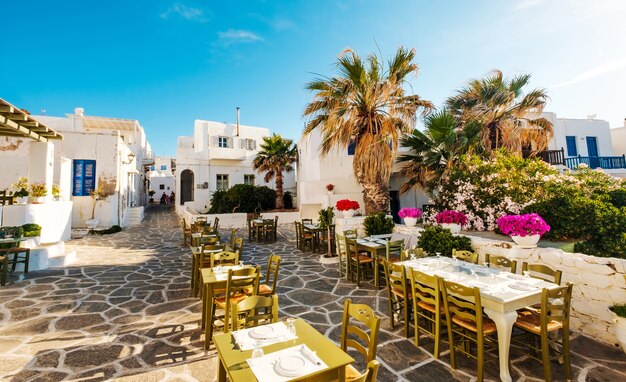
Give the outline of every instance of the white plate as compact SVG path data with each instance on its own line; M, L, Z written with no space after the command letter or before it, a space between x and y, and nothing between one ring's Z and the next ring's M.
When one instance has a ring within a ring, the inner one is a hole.
M249 336L255 339L266 339L274 337L276 333L275 332L273 327L271 326L266 325L262 326L259 326L254 328L249 331Z
M514 280L521 280L525 279L525 277L521 275L513 274L507 274L507 277Z
M305 374L306 368L308 370L309 364L304 357L294 355L292 356L288 356L278 359L274 366L275 372L282 376L289 377L297 377Z
M509 285L509 288L516 290L523 291L532 291L536 289L536 288L527 284L520 283L517 283Z

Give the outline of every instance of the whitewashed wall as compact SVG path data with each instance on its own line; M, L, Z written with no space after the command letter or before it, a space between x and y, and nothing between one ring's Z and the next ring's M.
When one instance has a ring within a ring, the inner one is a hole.
M554 136L549 145L549 149L556 150L565 149L565 154L567 158L566 136L575 136L578 153L581 156L588 156L586 137L588 136L597 137L598 153L599 156L614 156L613 145L610 126L607 121L595 119L579 119L557 118L556 113L546 112L541 115L549 120L553 123Z

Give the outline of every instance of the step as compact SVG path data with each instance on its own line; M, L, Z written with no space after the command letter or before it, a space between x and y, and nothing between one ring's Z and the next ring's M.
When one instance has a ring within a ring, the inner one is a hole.
M29 271L41 270L56 267L66 267L72 264L76 261L76 251L73 250L69 251L65 251L65 242L56 242L58 243L42 244L31 249L29 261ZM23 271L23 264L18 264L16 270L16 271L21 272Z

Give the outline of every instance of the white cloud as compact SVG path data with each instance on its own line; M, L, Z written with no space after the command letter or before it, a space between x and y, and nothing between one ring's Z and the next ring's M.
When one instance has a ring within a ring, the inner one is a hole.
M253 32L244 30L229 29L226 31L218 32L218 38L222 45L227 46L240 43L251 43L260 42L264 40L261 36L258 35Z
M551 86L552 89L570 85L577 83L606 74L619 70L626 67L626 56L618 59L602 64L580 74L567 81Z
M543 0L522 0L517 3L517 5L512 9L515 11L521 11L530 8L535 7L545 1Z
M190 7L180 3L174 3L164 12L160 16L161 18L166 19L173 15L177 16L190 21L205 22L209 21L205 14L204 10L198 8Z

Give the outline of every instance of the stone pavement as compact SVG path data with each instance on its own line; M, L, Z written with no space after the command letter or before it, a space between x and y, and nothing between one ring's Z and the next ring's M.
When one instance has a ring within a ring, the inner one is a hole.
M189 289L190 257L187 249L180 246L181 236L176 217L171 210L159 206L148 211L143 225L110 236L89 236L66 243L78 252L78 263L70 268L31 272L25 280L14 282L0 289L0 380L21 381L47 381L68 380L95 381L111 379L133 381L214 381L216 358L215 350L203 351L199 301L192 297ZM333 340L338 341L344 300L347 296L357 303L366 303L375 308L383 318L377 357L382 365L378 381L474 381L474 361L459 358L460 370L451 370L446 344L440 362L431 358L432 342L427 336L420 340L420 349L402 336L402 327L388 328L386 291L376 290L369 282L356 289L354 284L338 279L337 265L321 265L316 256L301 253L296 249L291 225L280 226L278 244L258 245L245 244L244 261L266 266L269 253L281 254L282 260L278 291L281 317L296 316L305 319ZM601 344L580 334L573 334L572 354L574 381L626 381L626 357L621 350ZM543 381L541 364L513 349L512 372L515 380ZM498 379L497 362L487 365L487 379ZM554 380L564 380L562 368L554 364Z

